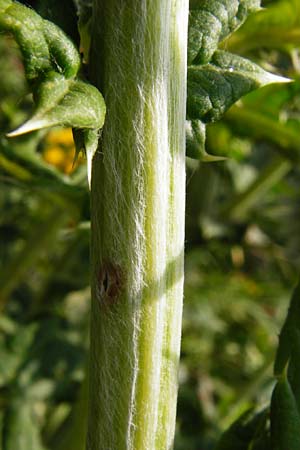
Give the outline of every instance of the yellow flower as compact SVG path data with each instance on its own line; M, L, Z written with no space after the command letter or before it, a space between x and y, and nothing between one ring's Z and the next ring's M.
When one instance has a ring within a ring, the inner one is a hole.
M45 138L44 144L43 157L46 162L52 165L64 173L69 174L76 168L81 161L80 156L74 164L75 152L75 147L71 128L61 128L59 129L51 129Z

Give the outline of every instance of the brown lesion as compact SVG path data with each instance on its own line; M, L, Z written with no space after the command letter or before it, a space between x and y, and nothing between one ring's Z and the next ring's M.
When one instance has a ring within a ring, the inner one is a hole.
M124 275L121 267L117 264L110 262L104 262L101 266L98 272L97 283L97 297L99 302L101 306L112 306L117 302L122 290L124 286Z

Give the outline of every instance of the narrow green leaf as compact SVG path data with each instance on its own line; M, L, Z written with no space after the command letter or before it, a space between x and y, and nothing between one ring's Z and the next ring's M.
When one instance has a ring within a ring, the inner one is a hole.
M274 366L274 372L276 376L281 375L288 363L288 379L300 414L300 280L294 291L287 316L279 337L279 343Z
M286 367L278 380L272 395L271 404L271 434L272 450L300 450L300 417L295 398L291 387L287 377L287 369Z
M199 119L206 123L219 120L228 108L244 95L261 86L272 83L279 82L286 82L291 80L268 73L255 64L248 60L238 56L222 51L216 51L209 65L193 65L188 68L188 84L187 115L189 119Z
M245 20L250 12L260 10L260 0L192 0L190 3L189 26L188 47L188 64L195 63L204 64L209 62L218 45L219 41L223 39L239 27Z
M226 159L226 158L220 156L216 156L208 154L205 149L205 145L206 135L205 124L198 120L194 120L190 121L186 121L186 156L192 158L197 159L203 162L213 162L220 161Z
M293 293L291 300L290 305L287 316L279 336L279 344L276 356L274 368L274 372L276 376L279 376L283 371L289 360L290 361L294 343L298 341L300 342L300 281L299 281Z

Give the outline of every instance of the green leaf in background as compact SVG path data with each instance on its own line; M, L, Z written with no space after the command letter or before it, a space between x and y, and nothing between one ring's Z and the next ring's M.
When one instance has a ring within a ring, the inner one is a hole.
M270 433L267 427L267 419L268 415L262 413L261 419L259 421L259 415L248 423L249 412L243 415L222 435L216 450L298 450L300 447L300 375L300 366L299 362L300 346L300 334L299 330L300 316L300 281L298 283L292 297L287 317L279 337L279 345L276 357L274 370L277 380L275 387L272 394L270 412ZM271 446L269 440L270 434Z
M290 81L282 77L268 73L252 62L244 58L222 51L216 51L210 63L206 65L197 65L189 66L188 71L188 84L187 115L189 119L199 119L206 123L219 120L228 108L243 96L257 88L272 83Z
M188 63L204 64L209 62L218 45L218 43L235 30L245 21L249 13L260 9L260 0L227 0L223 1L217 0L192 0L190 3L189 26L188 47Z
M50 22L43 19L33 10L9 0L0 0L0 29L11 32L20 46L24 59L26 76L31 86L36 107L31 118L16 130L8 134L10 137L17 136L32 131L57 125L68 126L78 130L91 130L81 133L83 137L77 147L86 152L88 163L88 178L90 184L91 174L91 162L97 147L99 131L104 124L105 112L105 104L102 96L96 88L76 78L80 67L80 56L74 45L58 27Z
M262 47L289 51L300 44L300 2L297 0L282 0L278 1L271 1L269 6L258 14L251 15L245 24L225 42L226 49L235 52L244 53Z
M33 410L29 402L18 400L13 401L8 410L4 419L3 432L3 450L45 450L41 443L39 431L39 425L35 419Z
M83 53L84 58L84 62L88 62L91 38L91 32L92 10L92 0L75 0L77 8L79 20L78 23L78 28L80 36L80 48Z

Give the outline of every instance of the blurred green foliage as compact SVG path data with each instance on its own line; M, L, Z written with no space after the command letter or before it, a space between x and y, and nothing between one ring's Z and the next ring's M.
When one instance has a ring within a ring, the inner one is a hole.
M269 401L274 382L272 369L278 336L300 265L300 196L299 192L300 110L300 18L298 2L291 0L265 1L266 9L255 14L231 37L221 44L227 49L251 58L267 70L295 79L294 83L268 86L249 95L229 110L222 121L207 127L207 149L210 154L226 157L225 161L203 164L187 158L186 278L177 429L175 450L210 450L214 448L222 431L249 408L263 408ZM10 36L0 35L0 206L1 210L0 223L0 426L3 450L83 450L86 395L85 371L88 342L89 287L89 198L84 163L71 168L68 130L54 129L49 132L36 132L23 138L7 139L5 133L15 128L28 117L32 108L32 100L28 92L19 50ZM247 414L240 420L252 424ZM51 7L43 12L51 15ZM262 36L255 38L258 29Z

